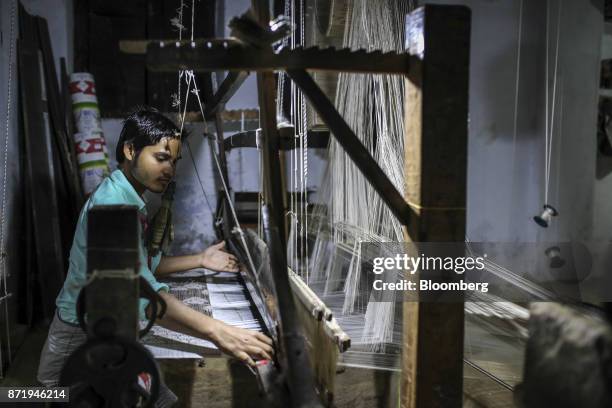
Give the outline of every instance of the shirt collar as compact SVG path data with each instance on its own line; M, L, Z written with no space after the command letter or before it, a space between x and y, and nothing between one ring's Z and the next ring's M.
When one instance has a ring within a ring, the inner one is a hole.
M145 202L142 197L138 194L132 185L121 170L117 169L111 173L110 178L119 189L123 192L128 204L135 205L141 210L145 209Z

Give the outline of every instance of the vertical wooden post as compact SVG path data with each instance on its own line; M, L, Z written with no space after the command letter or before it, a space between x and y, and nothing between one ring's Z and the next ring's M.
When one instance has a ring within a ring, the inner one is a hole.
M89 338L97 338L106 335L117 335L129 340L137 340L139 330L139 294L144 290L140 290L138 277L139 269L139 244L140 236L137 206L125 205L106 205L94 207L89 211L87 221L87 276L89 280L95 272L99 277L92 280L85 289L85 310L87 314L87 333Z
M412 64L406 82L405 115L405 198L418 215L410 224L406 231L406 240L417 242L464 242L465 236L466 214L465 210L466 194L470 23L470 10L461 6L446 6L428 5L409 14L406 24L406 47L408 52L419 57L420 64ZM409 408L461 407L462 403L464 308L462 303L427 303L405 302L403 309L403 338L401 407Z
M263 162L264 190L266 204L262 210L264 232L270 255L270 262L277 298L281 329L279 333L281 350L286 364L286 378L292 407L316 407L320 406L315 390L315 385L305 340L291 291L286 258L287 250L286 241L282 235L285 230L283 198L286 190L281 177L280 158L280 136L277 128L275 98L275 81L273 72L258 72L257 76L260 116L260 125L263 135L262 158ZM252 0L252 11L261 25L266 27L270 19L268 0Z

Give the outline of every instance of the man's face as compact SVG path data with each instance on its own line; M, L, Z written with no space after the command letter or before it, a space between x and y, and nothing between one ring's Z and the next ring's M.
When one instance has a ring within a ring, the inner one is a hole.
M135 162L131 167L131 173L135 180L145 188L155 193L160 193L164 191L175 174L177 160L180 159L180 154L181 144L179 139L171 138L163 138L157 144L146 147L142 149Z

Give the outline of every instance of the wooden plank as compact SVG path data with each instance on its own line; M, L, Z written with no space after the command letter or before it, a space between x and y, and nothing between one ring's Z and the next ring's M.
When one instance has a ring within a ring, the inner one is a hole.
M66 61L65 58L60 58L61 95L62 105L63 103L64 123L66 131L66 137L72 162L75 163L75 168L77 172L77 180L79 180L78 175L78 162L75 148L75 144L73 136L75 132L74 127L71 96L69 90L69 77L66 65ZM79 197L83 198L83 194L81 186L79 181L78 186Z
M301 407L315 407L319 405L315 389L315 384L303 333L298 317L295 303L291 294L287 265L284 215L285 185L281 177L280 138L276 121L276 81L272 72L257 72L257 85L260 114L260 124L263 136L262 159L265 204L263 211L264 234L270 255L270 263L276 291L281 328L279 342L292 406ZM259 24L266 27L270 20L268 0L252 0L251 9Z
M424 242L463 242L465 238L465 216L467 158L468 95L470 20L470 10L460 6L428 6L412 12L407 19L406 43L410 53L421 58L421 63L412 65L406 83L405 114L405 174L406 180L405 197L418 215L408 226L405 236L407 241ZM403 341L401 395L401 406L406 408L427 407L460 407L462 403L464 310L464 303L427 303L403 302Z
M37 294L36 287L36 273L35 240L34 227L32 217L30 191L28 183L23 183L21 189L23 196L24 229L23 244L25 247L25 259L22 260L24 269L19 275L19 283L17 297L17 306L19 310L19 317L20 321L25 323L28 327L32 327L34 316L35 294ZM20 156L21 162L25 163L26 157L22 143L20 143ZM25 164L23 164L22 170L24 175L26 174ZM20 122L20 131L24 124Z
M138 334L139 294L144 292L136 278L139 273L139 251L140 229L138 207L129 205L95 205L87 214L87 277L92 280L83 290L85 295L85 310L87 314L87 329L88 337L93 338L114 335L130 340L137 340ZM110 319L113 323L112 327L101 323ZM97 274L97 278L92 279L93 274Z
M70 152L67 139L62 99L60 94L48 27L45 19L38 17L36 19L40 44L44 65L45 85L48 109L52 125L55 145L59 154L59 161L67 189L69 203L72 205L66 210L68 224L64 227L69 231L67 235L72 235L80 208L83 202L83 196L77 170L77 164ZM71 236L69 241L72 242Z
M147 65L150 70L172 72L180 69L192 69L195 73L221 69L236 71L269 71L288 70L327 71L365 73L405 74L413 59L406 55L390 52L343 49L328 49L308 48L284 49L275 54L271 49L246 46L237 40L220 38L191 41L149 42L147 49Z
M28 41L18 41L18 60L21 82L21 99L24 121L24 132L27 181L32 205L36 254L40 286L42 312L44 318L51 319L55 310L55 299L62 285L65 269L62 253L59 221L59 210L56 192L56 184L49 125L45 121L40 68L42 64L37 45Z

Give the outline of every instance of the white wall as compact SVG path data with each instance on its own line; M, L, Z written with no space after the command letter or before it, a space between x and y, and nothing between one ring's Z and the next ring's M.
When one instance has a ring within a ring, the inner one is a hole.
M599 79L599 58L603 19L601 12L594 4L602 5L602 1L579 0L562 2L559 46L556 114L550 180L549 202L559 210L560 215L548 229L539 228L531 219L544 205L545 92L546 18L546 2L516 1L511 0L485 1L478 0L456 1L427 1L427 3L466 4L472 11L472 29L470 87L470 116L468 170L468 234L472 240L509 241L544 241L578 239L588 239L592 228L597 90ZM558 6L561 1L551 0L548 47L549 57L549 85L552 98ZM517 76L519 9L523 3L520 66ZM517 116L516 133L514 123L515 103ZM518 101L516 92L518 78ZM562 98L563 113L560 108Z
M72 72L74 49L73 45L74 25L73 0L22 0L21 2L28 13L46 18L51 38L51 43L59 81L60 70L59 57L65 57L68 72Z

